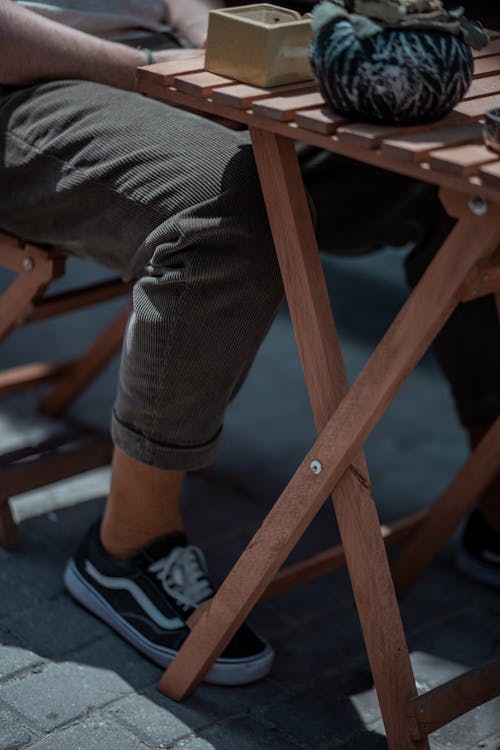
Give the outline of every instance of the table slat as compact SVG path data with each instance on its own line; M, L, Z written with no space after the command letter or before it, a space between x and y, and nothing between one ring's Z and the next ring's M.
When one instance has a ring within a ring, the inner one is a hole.
M455 112L465 115L470 118L480 119L487 110L496 107L500 107L500 93L491 96L487 96L460 102L454 109Z
M477 123L468 125L422 132L416 134L388 139L383 141L381 145L382 153L392 157L406 160L423 161L430 152L447 146L481 142L483 137L481 124Z
M487 46L481 50L472 50L473 56L475 60L483 58L495 54L500 53L500 39L494 39L496 40L491 40Z
M465 116L452 111L449 115L442 119L431 123L407 126L381 125L363 122L355 122L346 124L338 129L337 134L340 140L365 148L373 149L378 147L383 140L401 135L407 135L422 132L427 132L433 129L441 129L466 124L468 119Z
M478 78L474 80L463 98L463 101L488 95L500 93L500 75L493 75L482 78Z
M328 135L333 133L337 130L339 126L347 122L346 118L336 114L325 108L317 108L310 110L302 110L297 112L295 119L298 126L319 133Z
M474 78L478 78L500 73L500 54L475 60L474 66Z
M482 178L486 184L491 185L495 187L500 187L500 162L498 161L492 164L486 165L480 169L479 173Z
M202 71L184 75L176 76L174 80L175 87L180 91L198 97L208 98L214 89L224 86L234 85L234 80L206 71Z
M137 70L137 82L146 81L161 84L168 86L172 85L176 76L199 71L203 71L204 67L205 57L205 53L200 53L199 57L189 59L158 63L142 67Z
M234 86L226 86L221 89L214 89L212 93L215 102L240 109L246 109L251 107L253 102L261 99L265 99L288 94L293 92L308 93L316 90L317 86L314 82L289 84L268 89L240 83L236 82Z
M447 148L429 153L429 163L432 168L452 174L462 174L466 176L476 173L481 165L489 162L498 161L498 156L483 145L468 145L462 146Z
M255 113L261 115L277 120L285 122L293 120L297 111L324 105L324 99L318 91L289 97L277 97L265 100L261 102L257 102L253 108Z

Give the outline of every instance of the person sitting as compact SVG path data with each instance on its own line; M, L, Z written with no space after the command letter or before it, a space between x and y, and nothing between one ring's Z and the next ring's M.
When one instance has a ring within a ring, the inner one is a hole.
M283 289L248 135L134 93L135 68L148 62L178 60L194 55L206 38L208 12L223 4L214 0L59 0L50 2L0 0L0 124L2 144L0 167L0 228L24 239L56 247L70 255L87 258L135 280L133 308L125 338L111 428L114 445L110 491L102 520L92 526L65 570L65 584L74 597L152 660L165 667L174 657L188 633L187 618L213 591L202 552L187 542L178 500L186 472L210 465L218 451L226 407L238 391L282 301ZM435 187L301 145L299 152L305 182L316 210L319 246L350 255L414 243L406 268L414 285L454 224L440 205ZM499 325L492 299L486 298L459 307L439 336L436 350L452 387L461 419L474 445L500 411L500 340L492 334ZM270 672L273 648L245 624L209 672L208 681L232 685L254 681ZM464 541L466 553L500 585L500 489L498 480L480 501ZM485 548L498 557L483 560Z

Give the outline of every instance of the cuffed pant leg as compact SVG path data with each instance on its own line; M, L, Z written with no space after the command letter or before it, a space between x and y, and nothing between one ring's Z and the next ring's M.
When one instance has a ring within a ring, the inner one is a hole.
M92 259L137 280L134 291L134 309L125 338L112 429L115 442L135 459L166 469L192 469L208 464L214 456L227 403L253 359L282 299L282 287L248 137L141 96L90 83L68 80L10 92L0 99L0 128L4 154L0 169L1 200L0 227L33 241L49 243L76 255Z

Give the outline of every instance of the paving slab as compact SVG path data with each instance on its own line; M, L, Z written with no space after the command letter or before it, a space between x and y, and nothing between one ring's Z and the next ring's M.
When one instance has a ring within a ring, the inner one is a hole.
M44 664L45 660L37 654L26 649L17 646L7 645L1 642L0 647L0 682L4 682L10 677L34 666ZM2 642L6 639L2 636L1 640Z
M109 628L85 610L79 611L74 602L65 592L58 597L44 601L37 606L12 617L7 618L2 624L12 630L23 643L28 644L37 652L50 659L58 659L86 644L96 641L98 638L108 636Z
M146 746L136 737L117 725L98 718L84 719L81 723L72 726L63 728L44 739L30 746L30 750L118 750L146 750Z
M0 750L18 750L28 744L33 740L35 735L22 725L18 717L0 707Z
M202 706L204 710L197 710L178 704L165 698L160 700L154 696L138 695L134 694L115 703L109 708L107 713L114 721L130 730L149 746L159 748L171 745L183 738L191 737L194 733L216 722L222 711L222 707L218 707L218 711L214 711L213 706L203 707L203 699L198 699L198 705Z
M272 727L265 726L249 718L239 717L210 728L202 732L196 737L189 740L182 740L174 745L175 750L231 750L254 750L258 748L262 750L295 750L301 746L294 738Z
M347 575L342 570L261 604L250 620L275 645L276 661L270 678L238 690L202 685L193 696L179 705L154 690L161 671L72 601L63 590L62 575L67 557L73 553L85 528L102 513L104 498L96 498L96 481L83 477L76 494L69 482L23 499L22 547L16 554L0 550L0 721L6 727L0 750L26 747L37 750L289 750L384 750L386 742ZM229 409L219 453L209 481L193 476L184 486L183 505L191 541L204 547L214 579L220 583L314 440L315 432L288 313L283 306L242 389ZM449 391L432 358L426 356L367 443L366 451L380 516L384 522L417 509L437 497L466 457L466 443L457 421ZM464 579L453 567L456 536L401 604L419 688L423 691L500 652L498 629L500 601L497 593ZM371 259L326 261L327 277L350 378L354 378L389 319L406 297L399 254L389 250ZM27 327L2 344L2 367L24 361L32 353L41 360L48 350L75 353L113 309L96 308L57 322ZM492 701L440 730L431 739L432 750L500 750L500 706ZM32 415L38 392L0 401L1 438L16 444L53 426ZM116 360L71 409L70 416L106 430L115 392L117 366ZM339 536L329 500L290 557L293 561L337 543ZM66 282L94 279L92 265L72 262Z
M162 674L162 669L141 654L129 644L120 638L109 628L106 636L98 639L91 640L85 645L72 652L71 658L74 662L98 668L103 668L117 675L131 686L134 691L141 691L157 684Z
M21 679L14 679L0 687L0 700L8 707L22 716L30 727L47 732L82 717L91 710L109 704L131 692L132 688L117 675L105 669L93 668L75 663L49 664L40 672L26 676Z

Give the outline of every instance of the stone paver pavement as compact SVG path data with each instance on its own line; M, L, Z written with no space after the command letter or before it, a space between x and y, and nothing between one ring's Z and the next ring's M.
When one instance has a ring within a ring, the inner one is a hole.
M380 750L386 746L357 618L345 570L264 603L252 615L253 624L274 643L277 658L270 678L238 690L203 685L193 697L179 705L154 690L161 672L71 600L62 587L62 571L84 528L102 512L103 497L72 506L70 502L96 494L96 478L88 477L75 493L70 483L23 499L23 546L16 554L0 550L0 750L145 750L149 748L181 750ZM183 501L190 539L205 549L215 581L220 581L243 547L312 440L314 432L286 310L281 311L249 378L228 416L222 448L209 481L194 476L187 481ZM465 457L465 441L457 425L448 391L431 359L426 359L368 442L367 454L381 516L384 522L420 507L442 490ZM419 688L425 690L500 652L500 596L468 581L455 572L453 557L457 542L454 538L401 605ZM404 287L393 252L376 259L328 264L328 276L351 378L361 365L391 311L404 299ZM433 734L431 745L434 750L500 750L500 703L497 699ZM0 351L1 367L16 363L31 348L73 346L76 329L82 343L101 313L95 312L74 327L51 324L41 347L38 328L32 326L6 342ZM19 442L27 430L48 429L29 409L31 396L0 402L0 443ZM105 427L113 394L115 364L72 410L72 415ZM301 542L293 558L321 549L338 539L332 512L327 503ZM365 313L353 312L350 302L354 283ZM69 507L61 508L66 493Z

